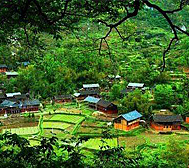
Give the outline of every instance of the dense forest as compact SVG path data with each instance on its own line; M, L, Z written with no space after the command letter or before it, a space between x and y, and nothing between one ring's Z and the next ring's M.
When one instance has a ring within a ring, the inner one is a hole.
M37 98L43 102L52 102L53 96L76 93L85 83L98 83L101 87L100 97L113 102L118 106L119 114L135 110L140 111L145 119L149 119L155 110L167 109L177 114L187 117L189 110L189 21L188 15L189 9L187 0L149 0L113 1L73 0L57 1L32 0L12 1L4 0L0 5L0 64L8 65L8 71L18 72L18 77L9 79L5 74L0 74L0 85L2 92L10 93L14 92L29 93L31 98ZM103 140L109 134L103 134L101 149L97 151L88 151L88 155L78 145L88 139L77 137L69 142L61 142L54 137L50 138L41 138L39 146L30 146L29 141L14 134L1 134L0 140L1 148L0 153L1 157L0 162L3 167L39 167L149 167L187 167L189 163L189 140L180 143L173 138L165 144L152 144L147 142L131 150L119 146L112 148L106 144ZM130 82L137 83L144 83L148 89L144 92L138 89L127 94L122 94L122 92ZM117 137L110 133L109 139ZM116 79L117 74L122 78L120 80Z

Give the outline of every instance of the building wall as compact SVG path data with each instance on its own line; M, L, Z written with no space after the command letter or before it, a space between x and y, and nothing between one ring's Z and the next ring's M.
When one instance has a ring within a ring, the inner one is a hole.
M165 125L152 122L151 123L151 127L156 130L159 131L165 131L180 130L181 129L181 125L179 124Z
M114 128L117 129L123 130L127 131L138 127L139 125L139 120L137 120L133 121L129 126L128 123L126 120L122 119L121 122L122 123L118 123L114 122Z
M186 117L186 123L189 123L189 117Z
M55 100L56 103L60 103L69 102L73 101L70 99L62 99L60 100Z
M7 68L0 68L0 74L2 72L6 72L7 70Z
M114 114L118 113L118 110L116 109L106 108L99 106L97 106L97 110L98 110L105 113L110 114Z

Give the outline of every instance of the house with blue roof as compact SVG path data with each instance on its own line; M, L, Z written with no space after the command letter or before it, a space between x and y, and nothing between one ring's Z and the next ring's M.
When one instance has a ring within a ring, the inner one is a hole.
M90 96L86 97L83 101L88 103L89 107L96 109L97 109L97 104L100 100L100 98L92 97L93 96Z
M120 115L116 118L115 118L113 122L114 122L114 128L117 129L123 130L127 131L138 127L139 125L140 119L142 116L138 111L134 110L135 111L132 111L128 113Z

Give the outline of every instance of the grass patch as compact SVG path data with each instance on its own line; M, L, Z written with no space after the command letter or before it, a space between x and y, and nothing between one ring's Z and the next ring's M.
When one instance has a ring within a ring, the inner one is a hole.
M12 133L13 135L15 133L19 135L27 135L38 134L39 132L39 128L37 127L24 127L20 128L16 128L8 129L3 129L2 133L5 133L7 131Z
M46 128L56 128L65 129L69 127L70 126L72 126L70 124L59 122L43 122L43 126L44 130Z
M56 121L69 122L75 124L79 122L80 120L84 119L84 117L76 115L70 115L60 114L56 114L54 115L49 119L52 120Z
M81 146L83 147L91 149L97 149L97 150L101 148L99 147L103 145L103 144L101 140L101 138L93 138L95 139L90 139ZM117 139L115 138L111 139L103 139L103 141L107 142L105 144L110 146L111 147L116 147L117 145Z

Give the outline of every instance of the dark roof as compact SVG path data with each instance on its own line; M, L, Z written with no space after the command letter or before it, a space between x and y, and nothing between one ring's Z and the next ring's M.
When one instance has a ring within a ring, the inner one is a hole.
M80 95L82 96L89 95L98 95L100 93L99 90L88 90L84 91L80 91Z
M3 94L0 94L0 99L5 99L7 97Z
M143 116L137 111L135 110L128 113L120 115L126 120L129 121L135 120Z
M4 64L0 64L0 68L6 68L8 67Z
M39 106L40 105L40 101L37 99L33 99L35 100L27 100L23 101L23 106Z
M122 95L123 94L126 94L133 91L133 89L129 89L128 88L121 90Z
M161 123L165 123L168 122L166 123L175 122L183 122L183 120L181 116L179 115L153 115L153 118L154 122Z
M108 101L101 99L97 102L97 105L104 107L107 107L111 105L112 103Z
M60 95L54 96L55 100L68 99L72 99L72 95L68 94L66 95Z
M27 98L26 94L22 94L20 95L14 95L14 98L19 99L26 99Z

